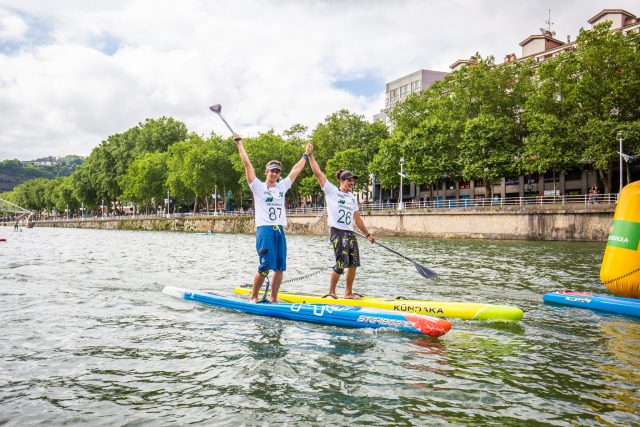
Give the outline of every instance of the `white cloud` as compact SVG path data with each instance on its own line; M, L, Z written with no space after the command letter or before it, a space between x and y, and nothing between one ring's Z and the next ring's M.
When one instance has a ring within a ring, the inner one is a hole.
M186 0L182 2L145 0L81 2L66 0L49 3L33 0L0 0L0 93L0 158L29 159L46 155L85 154L113 133L121 132L150 117L171 116L186 123L189 129L206 135L212 130L226 136L226 127L206 108L212 103L222 103L224 116L240 134L251 135L273 128L279 132L298 122L313 128L328 115L343 107L369 118L383 107L384 85L380 85L379 94L370 98L336 88L335 82L367 77L386 82L421 68L447 71L450 63L478 52L501 59L506 53L521 53L518 43L544 25L549 7L560 39L575 35L591 16L609 5L594 0L557 2L547 0L511 2L506 0L367 1L255 0L219 1ZM640 14L632 0L618 0L615 5Z
M22 18L17 15L6 10L0 9L0 41L6 41L19 40L23 39L28 27Z

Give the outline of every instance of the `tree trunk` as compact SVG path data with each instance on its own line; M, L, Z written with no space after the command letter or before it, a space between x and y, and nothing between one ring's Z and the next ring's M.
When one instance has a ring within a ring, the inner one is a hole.
M601 170L598 170L598 175L603 183L604 187L604 193L608 194L612 192L611 183L612 171L611 167L605 171Z
M490 199L492 199L493 195L493 183L492 183L485 179L485 198Z

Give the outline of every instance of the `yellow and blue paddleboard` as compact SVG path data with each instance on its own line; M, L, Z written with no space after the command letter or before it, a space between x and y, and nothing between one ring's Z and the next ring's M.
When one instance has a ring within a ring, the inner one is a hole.
M438 317L451 318L458 318L468 320L503 321L518 321L522 319L524 313L521 309L512 306L477 303L419 300L399 299L389 299L374 297L363 297L357 300L353 299L325 297L321 294L303 293L297 293L285 291L279 291L278 298L289 303L343 305L365 307L371 307L403 312L410 312ZM235 294L248 294L252 291L247 288L239 287L234 289Z

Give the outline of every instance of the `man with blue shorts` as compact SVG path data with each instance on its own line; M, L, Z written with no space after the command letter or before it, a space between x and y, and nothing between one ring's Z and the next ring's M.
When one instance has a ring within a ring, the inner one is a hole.
M270 302L277 302L277 296L286 266L286 240L284 228L287 224L285 206L285 195L306 164L310 148L308 147L300 160L295 164L287 177L279 181L282 170L282 163L274 159L268 162L265 169L265 181L263 182L257 179L254 169L245 150L240 136L234 133L233 138L237 146L245 169L246 177L253 195L256 227L256 247L259 257L258 273L254 276L251 298L251 302L258 302L259 291L270 271L274 271L271 283Z

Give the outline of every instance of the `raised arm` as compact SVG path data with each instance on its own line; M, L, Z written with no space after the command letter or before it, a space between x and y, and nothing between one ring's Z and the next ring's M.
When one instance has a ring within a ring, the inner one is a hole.
M232 137L237 146L241 159L243 163L245 170L247 181L250 185L256 178L256 175L254 169L248 156L243 146L242 139L238 134L234 134Z
M320 187L323 188L327 180L325 176L322 172L315 158L312 154L313 148L313 144L308 144L307 149L309 152L309 160L310 166L319 183Z
M290 172L288 176L293 184L300 173L303 169L306 163L306 159L309 158L309 154L311 153L312 147L310 143L306 148L305 152L301 158L293 167Z

